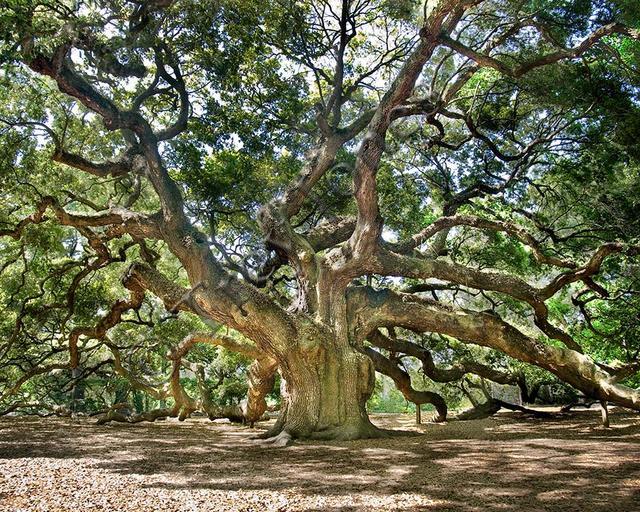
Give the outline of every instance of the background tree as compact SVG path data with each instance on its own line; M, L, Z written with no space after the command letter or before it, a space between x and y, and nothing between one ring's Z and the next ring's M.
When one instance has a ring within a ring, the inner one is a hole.
M418 358L427 377L437 382L457 381L470 374L498 382L519 382L516 360L538 366L592 397L640 410L640 392L621 383L639 371L636 329L638 283L633 270L638 252L637 187L639 8L631 1L572 1L442 0L430 2L367 0L277 1L267 5L249 0L192 1L50 2L14 1L0 11L3 42L3 234L2 259L5 340L0 351L5 385L0 399L11 409L25 382L69 370L72 387L109 367L157 400L172 399L171 404L139 419L188 414L198 408L252 422L262 415L277 369L284 379L282 412L270 436L279 444L294 437L351 438L381 435L369 420L364 406L373 389L375 369L390 376L413 403L433 403L444 420L447 402L437 393L417 391L400 363L403 356ZM187 392L180 378L191 351L200 345L222 346L250 357L248 401L228 412L212 408L204 370L190 370L201 377L198 401ZM142 360L146 357L166 366L165 382L150 382ZM128 335L123 324L135 324L138 336ZM177 339L191 328L208 329Z

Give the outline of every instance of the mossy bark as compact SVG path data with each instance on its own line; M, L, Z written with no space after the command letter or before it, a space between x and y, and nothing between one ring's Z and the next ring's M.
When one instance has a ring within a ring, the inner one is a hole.
M366 402L373 391L375 372L370 359L352 347L327 347L319 346L310 350L300 349L291 352L281 364L281 371L285 381L282 406L280 416L275 426L267 435L272 436L285 436L293 438L334 439L344 440L380 436L380 432L369 420L366 410Z

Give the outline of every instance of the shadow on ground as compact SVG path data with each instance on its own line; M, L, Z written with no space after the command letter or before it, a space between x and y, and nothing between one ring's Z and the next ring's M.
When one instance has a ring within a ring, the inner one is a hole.
M611 430L597 429L598 411L583 411L555 420L531 420L514 413L501 414L492 419L422 426L415 436L350 442L300 443L284 449L268 448L250 439L257 431L242 427L199 420L183 422L167 421L150 424L96 426L85 420L4 418L0 420L0 510L107 510L361 510L560 511L640 511L640 414L613 412ZM412 419L407 416L377 415L373 421L386 428L412 428Z

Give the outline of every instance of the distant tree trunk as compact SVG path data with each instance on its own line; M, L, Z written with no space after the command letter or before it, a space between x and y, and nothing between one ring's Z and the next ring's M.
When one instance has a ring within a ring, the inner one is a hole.
M605 429L610 427L609 414L607 401L601 399L600 403L601 407L602 421L602 425Z
M543 383L539 382L532 384L530 388L528 386L524 376L521 376L516 383L520 389L522 404L534 404L538 396L540 390Z
M130 391L130 387L128 383L120 381L115 383L114 398L113 405L121 404L127 402L129 395Z
M71 404L72 402L71 410L74 414L83 410L83 404L85 396L85 389L84 384L81 379L82 372L80 368L76 367L71 369L71 375L73 380L73 384L71 392Z

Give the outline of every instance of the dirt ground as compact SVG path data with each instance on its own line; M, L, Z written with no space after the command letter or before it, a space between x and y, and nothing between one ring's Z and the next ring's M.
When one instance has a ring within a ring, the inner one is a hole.
M151 424L95 426L90 420L0 418L0 511L213 511L224 510L263 511L433 510L442 511L640 511L640 414L613 413L611 430L596 429L599 411L581 411L557 420L531 420L514 413L503 413L492 419L423 426L411 436L349 442L298 443L283 449L269 448L250 438L257 432L247 428L195 419L181 423L172 420ZM417 430L410 416L375 415L373 421L386 428Z

